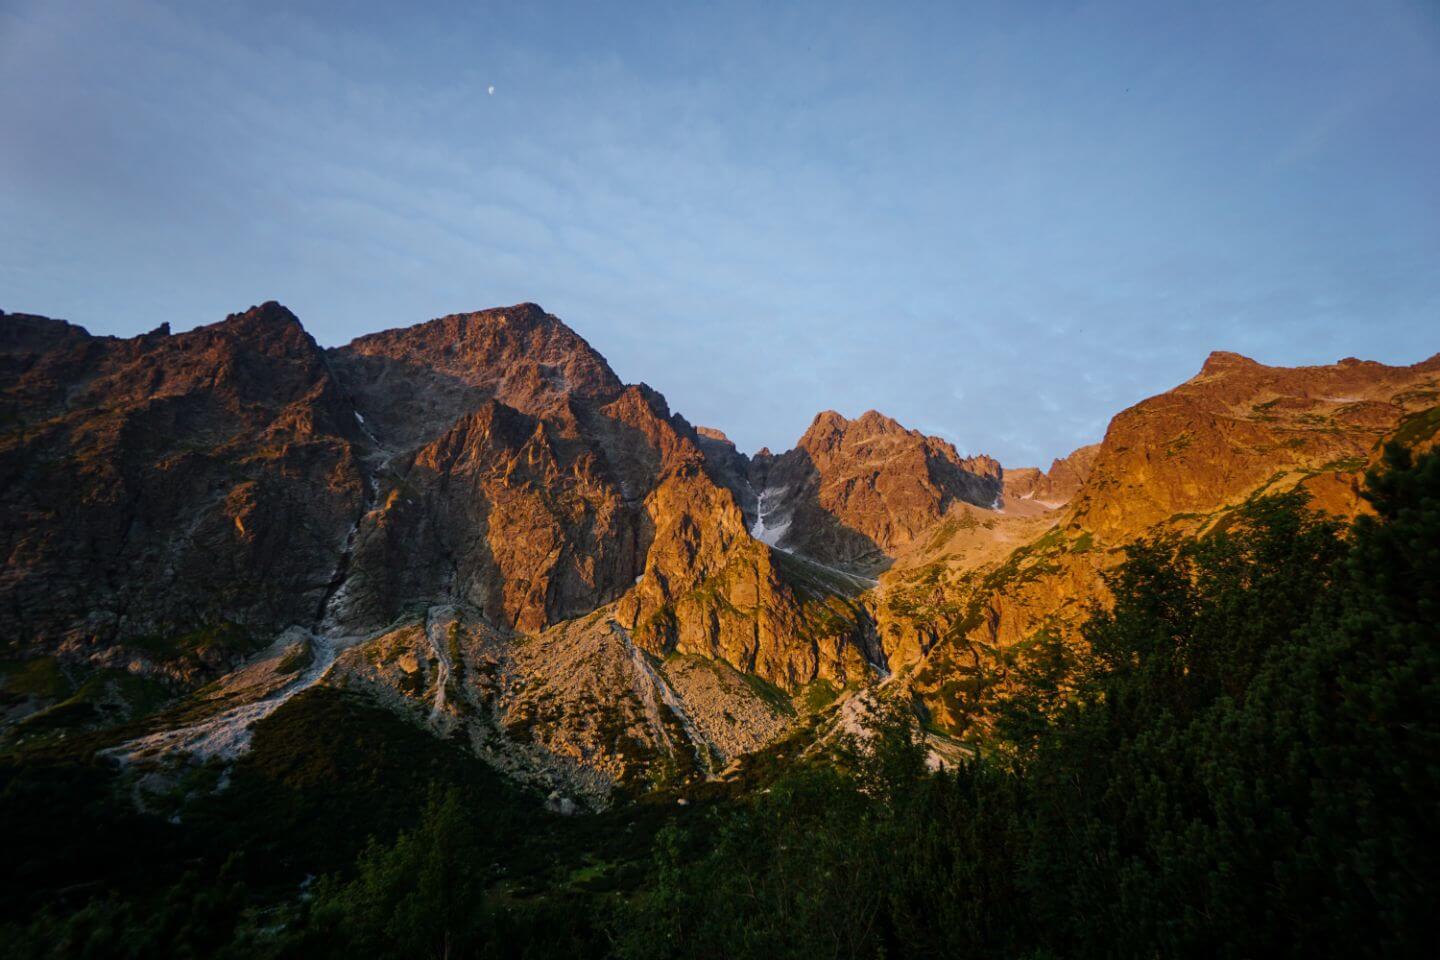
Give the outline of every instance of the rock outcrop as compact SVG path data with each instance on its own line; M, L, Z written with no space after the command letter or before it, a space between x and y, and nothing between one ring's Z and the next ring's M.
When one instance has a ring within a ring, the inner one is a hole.
M1001 468L990 457L961 457L950 443L905 427L873 410L852 421L830 410L819 414L794 449L776 457L756 455L751 466L751 484L757 492L759 518L758 535L767 542L831 564L878 569L947 513L952 504L967 503L989 507L997 505L1001 492Z
M1003 497L1007 506L1016 501L1033 501L1047 508L1063 507L1077 494L1088 478L1100 448L1100 444L1091 444L1077 449L1066 457L1053 460L1048 472L1034 467L1006 468L1003 474Z
M1358 470L1380 439L1397 428L1408 414L1436 405L1440 355L1406 368L1348 359L1329 366L1272 368L1232 353L1214 353L1209 356L1199 374L1179 387L1127 409L1113 419L1093 464L1090 479L1071 504L1074 521L1107 538L1132 536L1174 515L1213 510L1248 494L1281 472L1344 473Z

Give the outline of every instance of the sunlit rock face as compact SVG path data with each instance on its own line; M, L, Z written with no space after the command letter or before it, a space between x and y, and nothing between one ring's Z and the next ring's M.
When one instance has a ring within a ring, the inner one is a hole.
M1230 512L1251 498L1300 489L1313 507L1347 520L1365 509L1362 476L1389 440L1421 450L1434 443L1440 421L1440 355L1407 367L1346 359L1334 365L1297 368L1268 367L1234 354L1215 353L1193 379L1117 414L1098 447L1079 450L1044 474L1035 471L1006 472L1007 503L1050 501L1055 508L1029 517L962 519L955 531L938 530L921 549L910 551L881 582L876 626L893 668L908 668L908 684L937 724L959 731L984 727L1035 649L1033 639L1042 632L1079 644L1077 627L1107 595L1100 575L1122 559L1124 546L1140 537L1165 532L1189 536L1222 526Z
M1033 467L1005 468L1003 479L1003 494L1007 507L1025 502L1033 502L1047 508L1062 506L1075 496L1087 480L1100 449L1099 443L1079 448L1067 456L1053 460L1048 472Z
M961 457L950 443L909 429L873 410L852 421L827 410L819 414L794 449L778 456L756 456L750 474L760 502L758 534L773 544L830 563L878 569L943 516L956 503L994 507L1001 494L1000 464L988 457Z
M682 752L705 768L767 739L794 714L788 696L813 682L864 683L884 671L856 582L780 562L750 535L744 500L749 461L713 431L698 432L646 385L625 386L583 338L533 304L455 315L322 351L284 307L271 303L174 337L164 328L132 340L93 336L61 321L6 314L0 334L5 430L0 460L5 476L3 619L19 655L59 654L77 663L108 664L193 685L258 656L255 666L272 684L224 684L228 704L202 727L135 748L246 742L241 727L310 683L348 681L399 708L416 694L470 677L447 703L416 715L438 724L468 703L503 737L531 744L517 753L488 748L493 755L553 772L587 770L611 786L633 780L645 757ZM427 633L394 633L424 623L441 606L484 644L459 643L442 682L431 674L451 651ZM426 637L430 653L411 642L393 670L360 670L354 659L385 636ZM487 686L471 658L498 646L518 685ZM625 737L596 734L591 702L624 702ZM558 674L590 681L557 685Z
M246 747L250 725L317 683L346 687L470 748L516 778L602 805L617 790L649 789L658 775L705 778L789 728L819 703L882 682L952 733L982 730L1041 629L1077 643L1073 627L1105 596L1101 575L1134 538L1165 529L1185 535L1209 528L1248 497L1301 486L1317 507L1346 517L1362 509L1358 477L1386 437L1433 445L1440 357L1407 368L1352 361L1316 368L1273 369L1231 354L1214 354L1194 379L1117 415L1102 441L1040 469L1007 469L871 411L854 420L823 411L790 452L744 456L718 429L692 426L649 386L624 384L582 337L534 304L453 315L321 350L286 308L270 302L180 335L163 325L139 338L96 337L61 320L0 314L0 619L12 657L53 656L79 671L103 666L163 680L176 697L223 676L188 702L186 720L125 747L132 758L184 751L230 756Z

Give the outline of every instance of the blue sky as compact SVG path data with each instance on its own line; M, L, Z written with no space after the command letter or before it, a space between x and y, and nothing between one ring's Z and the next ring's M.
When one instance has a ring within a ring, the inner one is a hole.
M788 447L823 407L854 416L870 407L1012 465L1044 461L1099 438L1115 411L1192 376L1210 349L1232 349L1271 363L1326 363L1350 355L1408 364L1440 351L1440 5L1435 0L875 4L189 4L0 0L0 308L65 317L98 333L135 334L165 321L183 330L269 298L287 303L323 345L452 312L533 299L588 337L626 380L650 382L692 421L724 428L745 450Z

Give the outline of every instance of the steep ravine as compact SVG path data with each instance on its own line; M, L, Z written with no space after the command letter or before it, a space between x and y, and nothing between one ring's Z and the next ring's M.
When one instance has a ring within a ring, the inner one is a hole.
M196 723L149 734L110 749L107 753L125 761L178 753L190 754L200 759L233 759L248 747L254 725L274 713L287 701L324 680L342 650L361 642L365 636L347 633L342 625L345 591L358 533L366 516L377 507L380 472L390 459L385 454L366 479L361 513L347 531L321 604L309 629L293 627L283 631L260 659L217 682L224 700L244 700ZM381 445L356 411L354 416L378 452ZM436 709L437 715L443 703L444 689L442 684ZM286 673L300 660L306 661L296 672Z

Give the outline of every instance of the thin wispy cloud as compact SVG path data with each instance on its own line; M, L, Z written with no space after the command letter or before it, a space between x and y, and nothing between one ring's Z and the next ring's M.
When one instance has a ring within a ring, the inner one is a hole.
M1048 4L1040 15L1001 4L903 8L809 6L472 8L406 11L380 4L355 6L342 24L319 10L256 3L243 11L147 1L107 4L19 2L0 9L0 306L64 316L99 332L136 333L165 320L182 329L272 296L288 303L324 344L452 311L534 299L573 324L630 380L648 380L691 420L722 427L746 449L788 447L822 407L853 415L872 407L1010 463L1042 462L1098 437L1109 414L1192 375L1212 348L1240 350L1272 363L1319 363L1351 354L1409 363L1440 349L1440 182L1440 25L1421 3Z

